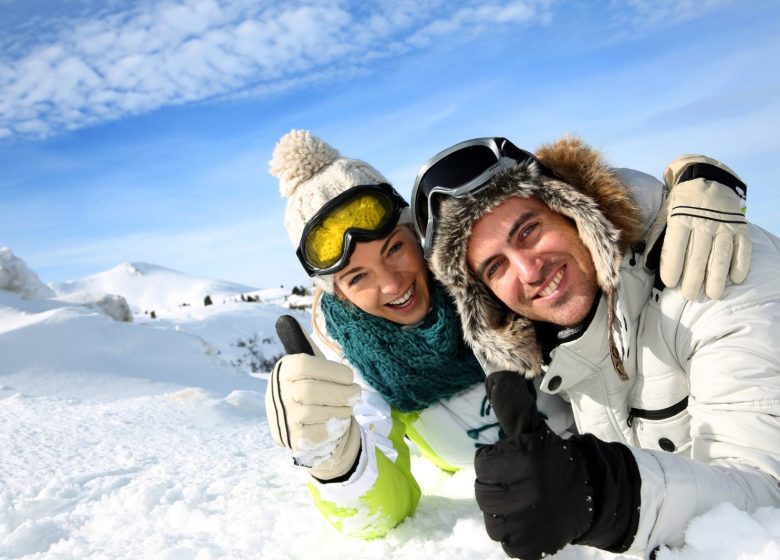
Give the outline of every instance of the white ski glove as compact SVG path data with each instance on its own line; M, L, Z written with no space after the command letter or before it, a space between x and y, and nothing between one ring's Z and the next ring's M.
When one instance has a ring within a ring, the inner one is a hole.
M689 300L698 300L703 284L707 296L712 299L720 299L729 278L735 284L742 283L748 275L752 246L744 213L744 206L747 187L732 170L719 161L697 155L687 155L674 160L664 171L664 180L669 190L669 195L664 207L659 212L651 231L648 247L652 248L666 228L660 259L660 276L666 287L675 287L681 282L682 295ZM646 256L653 252L648 249Z
M353 382L353 371L345 365L327 360L320 355L293 354L282 357L276 364L269 378L266 394L266 412L273 439L278 445L292 450L295 464L306 467L314 477L326 481L346 474L353 466L359 454L361 437L358 425L353 416L353 406L359 402L362 388Z

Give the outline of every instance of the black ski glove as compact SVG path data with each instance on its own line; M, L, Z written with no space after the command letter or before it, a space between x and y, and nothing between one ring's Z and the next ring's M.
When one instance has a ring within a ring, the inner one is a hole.
M511 372L495 372L486 379L486 388L496 415L507 437L495 444L478 449L475 460L476 481L475 486L476 500L483 513L488 534L494 540L500 541L507 555L533 560L558 551L569 543L585 544L616 552L626 551L633 540L639 520L640 486L639 472L633 455L624 444L602 442L590 433L564 440L549 430L539 413L525 381L519 374Z

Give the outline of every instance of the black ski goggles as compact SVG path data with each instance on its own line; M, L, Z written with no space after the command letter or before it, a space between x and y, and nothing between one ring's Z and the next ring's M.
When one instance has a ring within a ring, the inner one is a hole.
M357 242L377 240L387 236L397 224L402 210L409 205L389 184L360 185L350 188L329 201L310 219L304 228L296 254L309 276L332 274L346 266Z
M544 174L552 175L531 153L519 148L503 137L487 137L469 140L459 143L438 153L426 162L419 171L412 190L411 203L412 220L417 234L421 241L425 256L428 257L431 249L435 226L434 195L444 195L458 198L473 194L485 187L493 176L527 161L535 161Z

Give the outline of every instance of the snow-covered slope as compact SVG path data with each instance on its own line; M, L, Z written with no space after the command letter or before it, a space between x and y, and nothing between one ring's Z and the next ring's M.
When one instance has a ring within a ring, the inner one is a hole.
M14 294L0 291L0 375L26 393L38 395L83 396L85 391L114 393L116 387L107 388L107 384L114 385L129 377L145 379L150 382L202 387L209 390L225 393L235 389L258 389L258 380L224 362L218 354L218 350L203 339L180 330L147 328L135 323L118 322L99 311L81 306L64 304L54 300L23 300ZM73 387L75 378L80 379L78 386Z
M417 514L382 539L367 542L342 538L315 510L305 486L308 476L272 443L264 413L265 365L282 352L272 326L290 303L306 304L306 297L294 298L277 289L251 292L260 301L244 302L236 295L251 293L249 288L184 275L158 267L133 265L137 274L124 265L87 279L57 286L56 298L10 250L0 258L0 344L0 559L116 559L205 560L228 559L413 560L433 558L495 560L506 558L499 545L487 537L473 497L473 470L447 476L413 452L412 467L424 493ZM780 510L766 509L749 515L724 505L692 522L684 549L660 551L658 560L780 559ZM125 296L136 313L131 323L116 321L98 308L80 305L105 292ZM563 560L606 559L614 556L584 547L568 547L555 557ZM308 323L307 311L292 311L301 322ZM206 291L212 296L213 306L201 304ZM156 310L155 319L143 311Z

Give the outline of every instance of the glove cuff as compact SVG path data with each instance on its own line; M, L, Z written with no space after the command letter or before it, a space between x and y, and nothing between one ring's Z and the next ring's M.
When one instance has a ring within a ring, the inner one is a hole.
M703 156L695 155L679 157L669 164L664 173L664 181L671 191L677 184L696 179L701 179L719 183L731 189L742 199L746 199L747 191L747 186L730 167L717 160Z
M740 198L745 199L747 192L747 185L734 175L720 168L710 164L704 163L697 163L687 166L679 178L678 183L696 179L704 179L722 184L732 189Z
M572 542L595 547L615 553L623 552L629 549L637 532L639 522L641 501L641 478L635 458L627 446L619 443L607 443L590 434L585 434L568 439L582 453L588 473L589 481L594 493L594 514L590 529Z
M319 464L309 468L310 474L319 480L325 482L330 482L334 479L342 477L353 470L359 458L359 454L361 447L361 438L359 426L353 416L348 430L341 438L336 448L328 459Z

